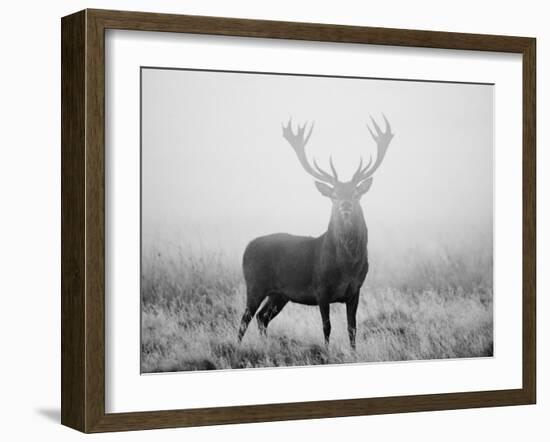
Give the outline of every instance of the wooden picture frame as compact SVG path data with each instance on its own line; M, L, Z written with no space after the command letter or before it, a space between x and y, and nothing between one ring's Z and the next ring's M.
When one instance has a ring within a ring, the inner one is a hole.
M302 23L99 10L85 10L62 18L62 315L62 424L84 432L97 432L333 417L528 404L534 404L536 399L536 165L536 40L532 38ZM518 389L306 402L109 414L105 412L105 123L105 29L117 29L330 42L516 53L522 55L523 77L523 346L522 354L523 386Z

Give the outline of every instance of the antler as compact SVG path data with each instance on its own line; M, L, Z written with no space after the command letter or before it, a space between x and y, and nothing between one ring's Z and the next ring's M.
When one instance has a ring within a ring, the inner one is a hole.
M312 133L314 123L312 123L306 136L306 129L307 123L303 124L302 126L298 125L296 134L292 131L292 120L290 119L286 126L282 124L283 136L293 148L302 166L306 172L318 180L329 184L334 185L338 182L338 177L331 156L330 161L330 165L333 175L330 174L322 169L317 163L315 159L313 161L313 168L308 161L305 152L305 147Z
M387 118L383 114L383 118L385 122L385 132L382 131L374 119L370 117L374 130L374 131L367 125L368 129L376 143L377 147L377 155L375 163L371 168L372 160L372 156L369 160L368 164L364 167L362 167L362 158L358 168L351 179L353 183L357 184L371 177L381 164L384 158L389 145L394 135L391 132L391 128Z

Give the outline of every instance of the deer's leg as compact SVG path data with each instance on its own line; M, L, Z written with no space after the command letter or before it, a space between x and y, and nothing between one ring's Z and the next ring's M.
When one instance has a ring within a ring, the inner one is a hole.
M247 304L244 312L242 316L237 338L240 343L245 333L252 318L261 304L264 298L265 298L265 294L255 289L247 289Z
M257 314L256 317L258 322L258 326L261 334L265 336L267 331L267 327L269 323L284 307L287 303L289 299L284 296L274 294L269 296L266 302Z
M320 311L321 315L325 343L328 347L329 342L331 329L330 316L330 303L324 300L319 302Z
M356 314L358 305L359 295L359 291L357 291L346 303L348 334L351 348L354 350L356 349Z

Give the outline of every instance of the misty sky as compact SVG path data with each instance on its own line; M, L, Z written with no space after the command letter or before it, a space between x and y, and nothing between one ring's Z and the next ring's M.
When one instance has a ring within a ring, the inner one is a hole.
M142 69L142 239L144 247L168 242L178 247L197 246L241 253L248 241L259 235L280 232L317 236L325 230L329 222L330 202L316 190L313 179L304 172L291 148L282 137L281 124L292 117L294 122L315 121L315 128L306 150L310 159L314 158L328 169L328 157L332 155L341 179L349 180L362 155L365 159L375 152L375 144L366 127L370 114L380 123L384 112L395 134L384 162L375 175L372 187L362 200L371 242L405 248L438 241L458 239L471 230L492 234L493 190L493 86L383 80L330 78L150 69Z

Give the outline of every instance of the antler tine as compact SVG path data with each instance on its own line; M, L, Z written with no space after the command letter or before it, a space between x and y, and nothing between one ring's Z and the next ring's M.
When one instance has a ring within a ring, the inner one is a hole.
M367 164L363 167L363 159L361 156L359 165L352 177L352 182L357 184L364 179L360 178L368 169L371 165L373 160L371 155Z
M360 161L358 166L352 177L351 182L355 183L357 179L360 175L361 169L362 171L363 161L363 157L360 157Z
M333 161L332 156L330 156L329 161L330 166L332 171L332 173L336 181L338 181L338 175L335 167Z
M305 152L305 147L311 136L314 125L314 123L312 123L306 136L306 131L307 123L298 126L295 134L292 128L292 119L289 119L287 125L282 124L283 132L283 136L288 142L294 150L302 166L306 172L318 180L334 185L337 181L337 177L333 165L331 164L334 173L334 177L318 166L314 158L313 162L314 167L311 166L307 159Z
M333 185L336 180L337 182L337 175L336 177L330 174L321 168L318 164L315 158L313 158L313 165L316 171L316 172L325 177L326 180L330 180L331 185L332 183Z
M315 158L314 157L313 161L314 166L318 172L337 181L338 181L338 175L332 159L332 156L330 156L329 160L330 168L331 166L332 175L328 173L319 166Z
M382 116L384 120L386 127L386 132L390 132L391 134L391 127L389 122L384 113L382 113Z
M379 136L383 134L382 130L380 128L372 116L369 116L372 123L375 129L377 136ZM372 134L372 131L371 132Z
M384 114L382 114L385 124L385 129L383 132L372 116L370 117L374 130L367 124L368 129L377 146L377 156L374 164L371 168L372 157L367 166L361 170L359 169L353 177L354 182L358 183L367 179L370 178L379 167L383 161L388 148L393 136L389 122Z

